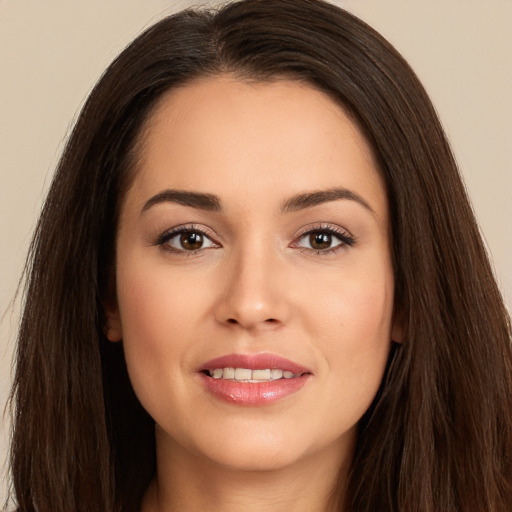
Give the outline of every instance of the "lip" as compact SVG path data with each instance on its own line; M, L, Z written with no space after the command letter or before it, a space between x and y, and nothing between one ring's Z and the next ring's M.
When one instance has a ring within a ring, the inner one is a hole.
M312 373L311 370L288 359L275 354L265 353L252 355L244 354L232 354L213 359L204 363L197 371L212 370L216 368L245 368L253 370L258 369L277 368L286 371L290 371L295 374Z
M197 371L207 391L217 398L235 405L256 407L274 403L302 389L312 376L311 370L279 355L265 353L256 355L232 354L213 359L203 364ZM294 373L296 377L288 379L282 379L266 382L253 383L222 379L215 379L205 374L204 371L227 367L232 368L262 369L275 368Z

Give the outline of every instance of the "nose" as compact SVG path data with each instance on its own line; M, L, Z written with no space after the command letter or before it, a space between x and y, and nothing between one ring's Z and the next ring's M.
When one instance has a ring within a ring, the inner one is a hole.
M226 262L223 270L221 292L215 311L217 321L225 325L237 326L246 330L251 331L274 329L286 323L290 312L290 305L287 299L287 288L285 282L285 276L278 256L261 247L235 255Z

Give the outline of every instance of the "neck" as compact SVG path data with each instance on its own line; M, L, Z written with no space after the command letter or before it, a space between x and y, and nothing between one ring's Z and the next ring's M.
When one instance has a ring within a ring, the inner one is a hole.
M338 489L346 480L348 466L352 453L347 453L346 444L334 447L330 445L325 451L303 459L287 467L269 470L243 470L227 467L197 455L174 443L157 444L157 474L145 496L142 511L149 512L201 511L206 512L260 512L264 510L268 512L327 512L340 511L340 498ZM336 490L336 501L333 499Z

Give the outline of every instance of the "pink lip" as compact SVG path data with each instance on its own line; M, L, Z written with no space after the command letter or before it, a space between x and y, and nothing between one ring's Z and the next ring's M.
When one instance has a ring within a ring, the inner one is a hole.
M300 390L309 380L311 376L310 370L287 359L273 354L260 354L254 355L232 354L208 361L199 370L199 375L207 390L216 397L228 403L246 406L259 406L274 403ZM205 374L203 370L213 370L217 368L228 368L266 369L276 368L294 373L296 377L289 379L282 379L266 382L253 383L222 379L215 379Z
M198 371L207 370L212 370L218 368L234 368L261 369L268 369L276 368L285 371L290 371L295 374L312 373L309 369L278 355L266 353L252 355L238 354L232 354L220 357L206 362L202 366Z

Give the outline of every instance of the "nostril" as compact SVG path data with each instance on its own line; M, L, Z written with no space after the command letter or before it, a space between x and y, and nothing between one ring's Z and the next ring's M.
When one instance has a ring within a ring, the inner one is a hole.
M240 326L246 328L250 328L254 327L259 324L262 325L270 325L274 326L280 323L280 320L273 318L268 318L264 320L256 321L247 318L243 319L237 319L236 317L226 318L225 323L227 324Z

